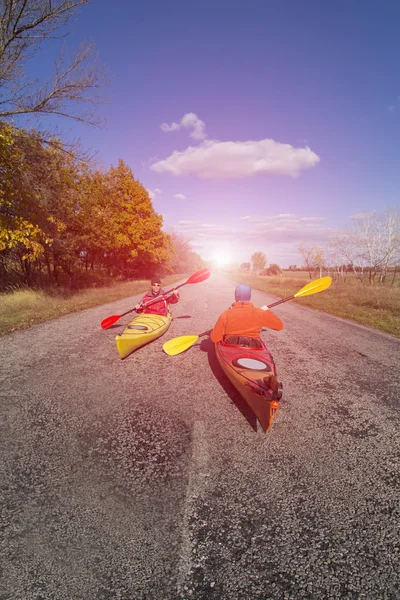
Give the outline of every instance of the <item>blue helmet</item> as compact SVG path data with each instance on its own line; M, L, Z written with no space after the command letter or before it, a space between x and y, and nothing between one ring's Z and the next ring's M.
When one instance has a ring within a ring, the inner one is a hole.
M243 284L238 284L235 290L235 300L238 302L243 301L241 302L250 301L251 297L251 287L247 285Z

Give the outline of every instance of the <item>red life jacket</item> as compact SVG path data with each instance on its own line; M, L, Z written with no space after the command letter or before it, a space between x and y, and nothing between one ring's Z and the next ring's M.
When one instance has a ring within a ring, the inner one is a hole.
M140 312L144 314L156 314L164 316L168 315L169 309L169 304L176 304L179 300L179 292L177 297L174 294L166 299L163 294L165 293L161 290L159 295L157 296L158 300L153 302L151 305L136 312ZM144 304L156 298L149 290L143 298L142 303Z

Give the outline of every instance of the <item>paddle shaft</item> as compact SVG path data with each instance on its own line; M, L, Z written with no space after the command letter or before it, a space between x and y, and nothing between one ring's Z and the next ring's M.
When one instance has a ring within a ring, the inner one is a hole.
M283 303L295 298L295 295L292 295L292 296L285 298L284 298L269 305L268 304L268 309L269 309Z
M196 283L201 282L209 277L210 273L208 269L204 268L192 275L189 279L184 282L165 292L160 296L158 296L146 303L141 305L142 308L145 308L150 305L156 302L162 298L165 298L169 294L182 287L188 284ZM129 312L136 309L131 309ZM127 312L123 314L128 314ZM208 274L204 273L207 272Z
M158 301L162 299L168 299L165 297L173 291L185 285L185 283L183 283L168 291L163 293L149 301L145 303L140 305L143 309ZM136 309L131 309L134 310Z
M180 284L158 296L144 304L141 304L141 307L144 308L158 301L162 298L166 299L166 295L167 296L176 290L191 282L188 280ZM136 310L134 308L127 312L132 312L132 310ZM125 313L123 314L127 314L129 313Z
M305 286L298 292L288 297L279 300L269 305L268 304L268 309L298 297L302 297L304 295L309 295L320 292L329 287L331 281L331 277L325 277L310 283Z
M104 329L109 327L124 316L133 312L137 309L133 308L125 312L120 315L115 315L107 318L102 321L101 325ZM141 304L141 307L144 308L158 301L162 298L167 294L171 292L173 290L169 290L169 291L162 295L155 298L144 304ZM176 287L180 287L186 284L180 284L182 285Z
M291 300L297 297L297 294L295 294L290 296L279 300L269 305L268 304L268 309L272 308L276 306ZM199 335L199 337L210 334L212 330L209 330Z
M173 291L181 287L187 283L183 283L170 290L169 290L163 294L156 297L149 301L145 303L140 305L142 307L140 308L145 308L158 301L161 299L165 298L165 296L169 294ZM119 319L120 318L136 310L137 309L133 308L120 315Z
M212 330L213 329L210 329L198 335L199 339L201 337L207 336L205 335L210 335L210 334Z
M189 277L189 279L183 283L178 285L164 293L161 296L159 295L148 302L144 304L140 304L143 309L161 299L167 299L171 293L183 286L188 284L192 284L202 282L210 276L210 272L208 268L203 268L198 271ZM135 311L137 309L133 308L120 315L115 315L108 317L102 321L100 325L104 329L111 327L115 322L124 316Z

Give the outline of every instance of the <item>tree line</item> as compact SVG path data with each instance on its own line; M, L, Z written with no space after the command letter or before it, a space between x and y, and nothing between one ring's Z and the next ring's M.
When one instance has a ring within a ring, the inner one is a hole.
M0 287L22 282L29 285L66 284L74 287L114 278L147 277L154 272L188 272L204 265L202 259L191 250L188 241L162 231L162 217L155 212L147 191L122 160L107 171L98 170L82 157L81 153L42 128L36 131L17 127L15 121L30 115L43 119L49 115L93 125L101 123L96 109L103 102L102 89L108 82L107 72L97 61L93 45L82 45L68 61L65 49L56 62L53 76L45 80L30 78L25 66L44 43L57 38L57 30L63 29L88 0L3 0L0 7ZM361 281L384 283L390 275L394 283L400 261L400 218L398 209L389 208L383 212L355 216L351 228L335 232L324 246L300 243L298 250L311 277L316 273L329 272L344 281L350 271ZM242 263L241 269L275 276L282 271L277 264L267 265L267 257L261 252L254 252L250 262Z
M289 266L289 271L308 271L310 279L316 276L321 277L325 274L329 274L338 280L345 281L350 273L361 282L367 282L371 284L379 283L383 284L389 280L393 286L400 269L400 210L389 206L382 212L374 212L353 217L351 226L334 232L329 238L324 245L313 244L301 242L297 249L304 262L300 267L294 264ZM255 273L259 275L278 275L282 270L275 262L267 266L267 258L265 254L259 251L253 253L249 262L245 262L240 265L241 270Z
M393 207L387 207L384 211L380 212L375 211L367 214L358 215L353 217L351 226L334 232L324 246L301 243L298 250L304 261L304 266L311 276L311 272L319 272L330 271L334 278L344 281L350 273L361 282L376 283L382 284L390 280L393 285L397 274L400 270L400 210Z
M29 285L67 285L72 288L113 279L149 277L152 273L187 272L203 266L203 262L184 239L163 232L163 217L154 210L148 191L134 176L130 168L121 160L106 171L96 170L90 164L79 159L56 138L44 143L41 133L20 129L0 121L0 279L3 285L22 283Z

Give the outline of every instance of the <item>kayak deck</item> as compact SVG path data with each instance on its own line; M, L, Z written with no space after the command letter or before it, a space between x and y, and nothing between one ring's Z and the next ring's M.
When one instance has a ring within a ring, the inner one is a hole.
M222 341L215 344L217 358L222 369L230 381L252 410L264 431L268 431L274 419L279 406L279 402L282 394L282 385L277 383L275 363L270 353L261 339L261 348L252 348L232 345Z
M163 316L154 314L141 314L133 318L124 330L121 335L116 336L116 344L120 357L124 358L137 349L161 336L166 332L170 325L172 320L172 315Z

